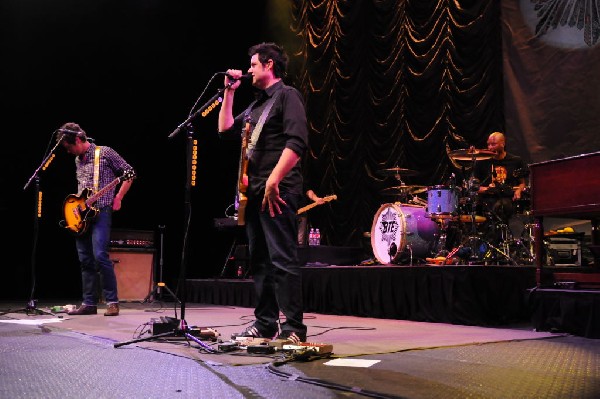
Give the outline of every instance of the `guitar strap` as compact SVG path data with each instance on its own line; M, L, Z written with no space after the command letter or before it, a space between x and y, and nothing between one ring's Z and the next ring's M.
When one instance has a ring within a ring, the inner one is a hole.
M270 111L281 90L279 90L273 94L273 95L267 102L251 135L250 141L248 145L246 153L247 159L250 159L253 153L255 147L260 135L262 129Z
M100 156L101 146L98 146L95 148L94 167L93 188L94 193L98 193L99 179Z

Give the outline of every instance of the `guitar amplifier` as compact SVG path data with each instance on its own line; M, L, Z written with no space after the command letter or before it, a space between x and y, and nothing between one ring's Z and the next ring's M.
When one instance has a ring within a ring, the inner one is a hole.
M132 301L143 301L151 291L154 283L153 278L154 254L154 250L130 248L114 248L109 251L109 256L114 265L115 274L116 276L119 300L123 302Z
M154 231L148 230L115 229L111 229L110 248L144 248L151 249L155 248L155 243L154 241L155 235Z
M109 253L110 258L113 262L117 281L119 300L124 302L129 301L142 301L152 291L154 274L155 236L154 231L148 230L116 229L112 229L111 233Z

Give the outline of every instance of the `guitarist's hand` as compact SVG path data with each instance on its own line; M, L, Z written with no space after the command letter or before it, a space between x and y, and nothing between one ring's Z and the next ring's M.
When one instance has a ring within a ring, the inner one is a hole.
M117 211L121 209L122 203L121 198L117 196L115 196L114 200L113 198L113 203L112 207L113 211Z
M315 203L318 205L322 205L326 203L327 202L323 199L325 198L319 197L318 196L314 198L313 201Z
M280 197L279 192L278 184L271 184L267 181L265 192L262 203L261 211L265 211L266 207L268 206L269 213L271 217L275 216L276 211L278 215L282 213L281 209L281 205L287 206L287 203Z

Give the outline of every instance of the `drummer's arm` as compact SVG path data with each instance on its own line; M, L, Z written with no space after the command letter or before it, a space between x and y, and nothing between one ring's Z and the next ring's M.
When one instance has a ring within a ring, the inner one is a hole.
M517 200L521 198L523 190L525 189L526 185L525 179L524 178L520 178L519 181L519 185L514 188L514 191L513 200Z
M494 187L494 183L490 183L490 185L488 186L480 186L478 192L479 194L483 194L487 192L490 188Z

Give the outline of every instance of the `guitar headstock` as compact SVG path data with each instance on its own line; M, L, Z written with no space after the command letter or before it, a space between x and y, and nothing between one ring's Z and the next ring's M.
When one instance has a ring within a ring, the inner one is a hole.
M132 169L127 169L129 170L125 170L123 174L119 179L121 180L119 181L126 181L134 179L136 176L135 171Z

